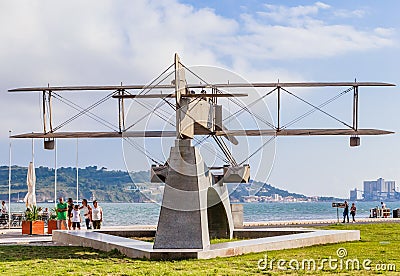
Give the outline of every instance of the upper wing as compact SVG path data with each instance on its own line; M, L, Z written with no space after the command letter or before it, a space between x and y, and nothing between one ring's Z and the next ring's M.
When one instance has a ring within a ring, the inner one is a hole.
M203 84L189 84L185 87L189 89L192 88L249 88L253 87L257 88L268 87L327 87L331 86L336 87L352 86L356 87L367 86L394 86L396 84L380 82L288 82L284 83L235 83ZM23 92L46 91L102 91L106 90L110 91L115 90L130 90L153 89L175 89L175 85L169 84L159 84L157 85L131 85L109 86L71 86L61 87L63 86L31 87L18 88L7 90L10 92Z

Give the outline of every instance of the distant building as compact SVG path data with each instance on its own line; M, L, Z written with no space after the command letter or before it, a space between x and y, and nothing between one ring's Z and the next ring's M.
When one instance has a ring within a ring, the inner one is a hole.
M386 181L382 178L380 178L375 181L364 181L364 200L388 200L395 199L395 181Z
M274 194L272 195L273 201L281 201L282 200L282 196L281 196L278 194Z
M350 190L350 201L356 201L362 199L361 192L359 189L358 191L356 187L354 190Z

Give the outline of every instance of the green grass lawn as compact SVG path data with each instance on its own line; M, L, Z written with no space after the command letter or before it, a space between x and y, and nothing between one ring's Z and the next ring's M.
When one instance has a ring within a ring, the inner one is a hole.
M205 260L159 261L135 260L127 258L116 252L103 252L87 248L78 247L28 246L0 246L0 275L121 275L229 275L248 275L255 274L274 275L289 274L328 275L340 273L344 275L384 274L400 275L399 272L384 272L374 270L376 264L394 264L400 272L400 224L390 223L380 224L357 224L335 225L324 227L324 229L356 229L361 231L361 241L336 244L315 246L304 248L258 253L234 257ZM294 270L280 270L277 266L277 261L274 262L273 269L258 269L258 261L265 258L266 253L269 259L283 259L288 262L292 260L292 265L296 267L296 262L301 263L303 259L315 259L317 266L322 259L339 259L336 252L340 248L346 248L348 255L344 260L357 258L361 263L368 258L371 262L371 271L361 270L357 271L353 270L338 269L330 270L328 264L325 262L325 270L320 271Z

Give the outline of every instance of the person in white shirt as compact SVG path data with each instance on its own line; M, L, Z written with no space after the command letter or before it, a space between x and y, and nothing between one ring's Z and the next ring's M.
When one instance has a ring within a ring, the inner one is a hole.
M80 229L80 225L81 219L80 214L79 205L75 205L72 211L71 210L72 220L72 227L74 231L77 227L79 231Z
M91 214L92 214L92 220L93 228L96 229L100 229L102 221L103 216L103 212L101 207L98 204L97 200L94 200L93 202L93 206Z
M88 204L87 199L83 199L82 202L82 206L78 209L82 209L84 214L85 222L87 230L90 230L91 228L90 223L91 219L91 213L92 209Z
M8 209L6 203L5 205L5 201L2 201L1 214L3 215L8 214Z

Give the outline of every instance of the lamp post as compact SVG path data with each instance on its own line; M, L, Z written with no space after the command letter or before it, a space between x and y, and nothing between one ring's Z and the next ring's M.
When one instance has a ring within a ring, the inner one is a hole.
M9 176L8 183L8 204L9 204L8 209L8 226L10 230L11 224L11 169L12 159L12 155L11 130L9 130L9 173L8 178Z

